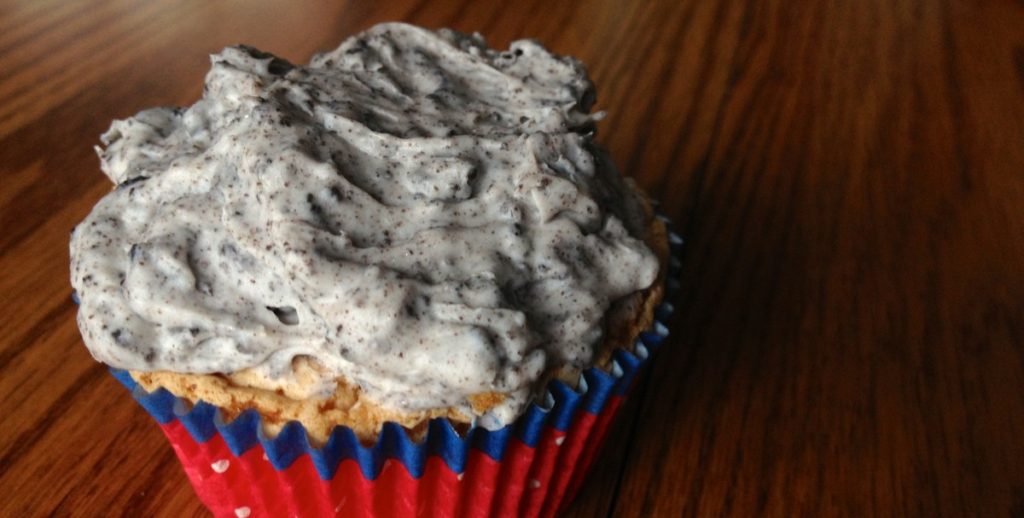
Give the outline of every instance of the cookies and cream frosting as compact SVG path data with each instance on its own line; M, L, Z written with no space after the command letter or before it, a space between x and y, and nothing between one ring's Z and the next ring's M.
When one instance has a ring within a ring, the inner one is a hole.
M293 357L309 356L323 366L323 379L302 397L329 392L337 376L352 381L374 400L397 409L462 408L470 415L469 396L489 392L505 394L504 402L477 418L492 429L516 418L547 373L563 365L586 366L602 339L602 320L612 301L649 286L657 276L658 260L640 238L645 220L641 203L593 142L593 87L578 61L550 53L533 41L516 41L503 53L488 49L480 37L389 23L373 27L301 67L241 45L213 55L202 98L189 108L155 108L113 123L98 149L103 170L116 185L74 231L71 243L72 283L80 300L78 320L86 345L97 360L124 369L201 373L246 371L267 388L289 385Z

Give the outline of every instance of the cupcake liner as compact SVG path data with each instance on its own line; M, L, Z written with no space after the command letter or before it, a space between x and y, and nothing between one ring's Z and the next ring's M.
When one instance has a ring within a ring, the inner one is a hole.
M557 380L549 384L544 402L531 404L516 422L493 432L476 426L462 437L446 419L432 420L424 440L416 443L395 423L386 423L372 446L363 446L351 429L339 425L321 448L312 447L300 422L290 422L273 438L263 433L259 415L251 409L226 422L218 408L203 402L191 405L162 388L148 393L123 370L111 369L112 374L131 391L134 398L158 423L174 449L201 501L218 517L327 516L366 517L377 516L551 516L563 510L579 490L605 436L637 374L668 335L667 322L674 308L668 300L678 288L679 253L683 239L670 231L670 261L666 298L657 309L652 327L639 335L633 351L616 350L608 371L593 367L583 372L576 390Z

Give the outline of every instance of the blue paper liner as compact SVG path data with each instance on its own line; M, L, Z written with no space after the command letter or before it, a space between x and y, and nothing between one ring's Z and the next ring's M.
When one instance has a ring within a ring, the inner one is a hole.
M219 408L202 401L193 405L162 388L149 393L124 370L111 369L113 376L129 389L136 400L158 423L165 424L178 419L196 442L204 443L218 433L237 457L260 443L275 469L284 470L302 455L309 455L321 479L331 480L343 460L354 460L367 480L375 480L387 459L399 461L417 479L423 475L426 459L431 456L440 457L454 473L464 473L470 447L500 463L512 437L534 448L547 426L566 432L579 411L598 415L612 397L625 395L639 370L647 363L668 335L668 321L675 309L670 301L678 290L679 258L683 243L681 236L669 231L670 254L665 296L655 311L655 318L651 328L639 334L632 351L621 349L615 350L607 371L597 367L588 368L582 373L575 390L559 380L549 382L543 402L530 404L525 412L515 422L495 431L474 426L462 437L445 418L429 421L426 437L420 442L413 441L401 426L393 422L385 423L373 446L364 446L349 427L337 426L324 445L318 448L311 444L301 423L293 421L285 425L274 438L264 434L259 414L254 410L246 410L229 422L225 422Z

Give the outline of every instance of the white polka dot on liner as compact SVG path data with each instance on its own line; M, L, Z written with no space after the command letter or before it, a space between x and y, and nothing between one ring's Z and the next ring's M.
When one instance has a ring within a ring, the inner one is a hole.
M554 442L556 443L554 444L559 446L563 444L565 440L565 436L560 436L562 437L557 437Z
M234 511L235 515L239 518L245 518L251 515L251 508L243 506L235 509Z
M541 486L541 482L539 480L535 479L531 479L530 482L530 487L534 489L536 489L540 487Z
M223 459L215 462L211 464L211 468L217 473L224 473L228 468L230 464L229 460Z

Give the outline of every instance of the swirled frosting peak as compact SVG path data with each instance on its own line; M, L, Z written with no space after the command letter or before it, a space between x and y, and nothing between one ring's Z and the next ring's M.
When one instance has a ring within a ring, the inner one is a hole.
M551 54L533 41L517 41L503 53L486 48L481 37L387 23L375 26L301 67L248 47L230 47L213 56L202 98L189 108L156 108L113 123L98 149L103 170L116 185L76 229L71 242L72 283L81 300L78 319L86 345L97 360L120 368L198 373L253 371L270 386L288 383L293 357L311 356L324 368L324 382L316 391L330 390L333 379L344 376L381 404L409 411L449 406L474 414L467 401L473 394L498 392L505 402L477 417L487 427L504 425L520 412L547 373L566 364L586 366L602 339L602 319L612 301L651 285L658 271L657 259L639 238L644 219L639 201L592 142L592 86L579 62Z

